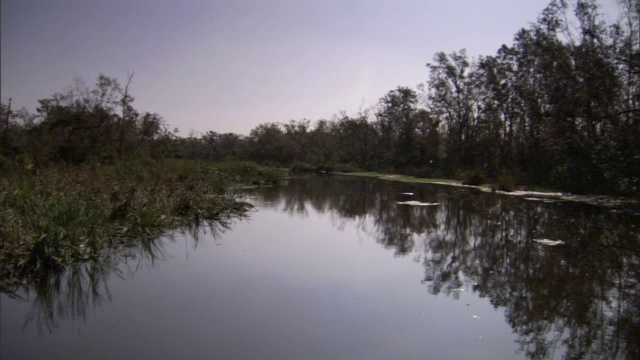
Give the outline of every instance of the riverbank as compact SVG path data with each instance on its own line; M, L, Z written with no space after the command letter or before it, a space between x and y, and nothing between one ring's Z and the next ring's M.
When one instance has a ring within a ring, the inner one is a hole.
M96 259L107 246L156 237L171 229L187 225L221 221L228 217L242 215L251 207L227 190L230 186L245 185L271 185L286 177L284 172L247 163L215 163L196 161L167 160L155 162L120 163L112 165L85 165L81 166L53 165L44 168L14 167L0 177L0 289L15 279L43 269L61 269L73 263Z
M468 185L464 184L460 181L448 179L426 178L419 178L410 176L391 174L384 174L373 172L357 172L349 173L335 172L331 174L347 176L354 176L375 178L383 180L411 183L422 183L452 186L474 189L485 192L490 192L503 195L523 197L528 200L535 201L567 201L585 203L598 206L604 206L613 207L627 205L640 205L638 199L601 195L578 195L543 189L516 189L512 191L503 191L490 184L476 185Z
M403 182L416 183L430 183L434 184L457 185L463 185L459 181L448 179L425 178L421 178L410 176L401 175L393 174L383 174L375 172L334 172L333 174L350 176L371 177L386 180Z

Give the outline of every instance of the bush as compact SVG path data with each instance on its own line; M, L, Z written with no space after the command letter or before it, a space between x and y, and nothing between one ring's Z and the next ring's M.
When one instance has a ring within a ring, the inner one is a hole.
M362 169L352 164L337 164L332 167L334 172L341 172L345 173L358 172L362 171Z
M467 173L463 175L462 180L462 184L465 185L478 186L486 183L487 182L485 177L481 172L477 171L473 171Z
M504 173L499 176L496 184L494 188L501 191L510 192L516 189L516 183L513 176L509 174Z
M5 157L1 155L0 156L0 172L4 173L8 173L9 171L13 170L14 165L10 160Z
M300 162L295 162L291 167L290 169L293 174L304 174L317 172L319 171L319 167L314 166L308 163Z
M427 167L409 167L409 168L404 169L403 174L410 176L421 178L431 178L435 175L432 169Z

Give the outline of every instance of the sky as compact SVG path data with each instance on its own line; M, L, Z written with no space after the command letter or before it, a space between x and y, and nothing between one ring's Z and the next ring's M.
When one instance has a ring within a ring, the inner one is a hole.
M466 49L469 56L493 55L502 44L511 44L515 32L535 21L550 0L0 0L0 100L6 104L11 97L13 110L24 107L34 112L38 101L69 88L76 77L92 85L100 73L117 78L124 85L128 74L134 73L130 88L136 110L161 114L171 128L178 128L181 134L202 134L208 131L229 132L246 135L260 123L328 119L341 111L353 114L375 103L389 91L399 86L413 87L428 80L428 64L436 52L449 52ZM600 0L605 14L617 9L616 0Z

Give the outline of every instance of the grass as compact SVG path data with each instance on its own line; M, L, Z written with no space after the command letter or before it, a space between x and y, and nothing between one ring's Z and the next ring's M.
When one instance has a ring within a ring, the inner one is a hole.
M112 245L143 238L157 237L168 230L191 224L217 221L246 212L249 206L225 189L233 185L267 185L277 182L285 176L281 171L244 163L216 164L194 161L165 161L156 163L122 163L106 166L76 166L56 165L40 169L26 168L15 168L0 176L0 289L18 279L40 270L62 269L71 264L97 258L104 249Z
M487 189L494 191L497 190L504 192L510 192L518 190L531 191L553 194L559 192L558 190L544 187L532 187L516 186L513 179L508 176L501 176L496 183L487 183L483 180L480 184L475 185L461 181L449 179L429 178L422 178L402 175L388 174L384 174L376 172L362 172L340 173L339 172L335 174L376 178L384 180L413 183L427 183L438 184L461 185Z
M414 176L397 175L383 174L375 172L355 172L351 173L341 173L339 174L353 176L369 177L373 177L381 179L388 180L403 182L420 183L439 183L454 184L458 184L461 182L454 180L448 179L426 178L412 177Z

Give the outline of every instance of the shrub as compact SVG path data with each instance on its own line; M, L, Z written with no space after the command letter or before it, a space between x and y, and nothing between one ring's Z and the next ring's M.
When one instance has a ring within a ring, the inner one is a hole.
M421 178L430 178L434 176L434 173L432 169L428 167L409 167L403 171L403 174L410 176Z
M462 184L466 185L477 186L484 184L487 182L485 176L480 172L476 170L476 171L469 172L463 175L462 180Z
M308 163L300 162L295 162L290 168L292 173L295 174L304 174L311 173L319 171L319 167L314 166Z
M337 164L333 166L333 171L336 172L341 172L345 173L358 172L362 171L362 169L352 164Z
M508 192L514 191L516 187L516 183L513 176L510 174L504 173L499 176L496 184L495 187L498 190Z

